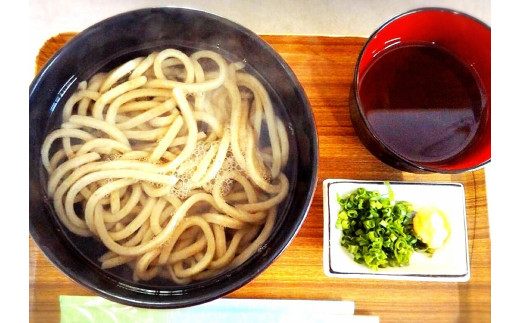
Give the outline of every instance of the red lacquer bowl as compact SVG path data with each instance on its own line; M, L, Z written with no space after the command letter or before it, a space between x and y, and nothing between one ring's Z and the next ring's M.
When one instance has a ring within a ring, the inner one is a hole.
M458 173L478 169L491 161L491 28L484 23L466 14L448 9L432 8L423 8L410 11L395 17L383 25L370 36L360 55L356 66L352 102L350 109L352 122L360 139L371 153L390 166L405 171L417 173L427 172L446 173ZM430 43L443 48L455 56L469 68L479 81L481 89L483 107L479 127L475 135L461 151L457 156L445 160L434 162L420 162L405 157L395 145L391 145L378 135L366 115L365 104L360 94L361 90L360 86L364 86L361 81L369 68L382 53L390 47L408 43Z

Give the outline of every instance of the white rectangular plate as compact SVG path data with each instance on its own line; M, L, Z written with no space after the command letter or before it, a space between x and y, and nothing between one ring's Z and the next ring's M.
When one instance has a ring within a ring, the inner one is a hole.
M359 187L363 187L369 190L377 190L383 195L389 193L383 181L368 181L337 179L328 179L323 182L324 213L323 263L325 274L330 277L349 278L361 278L426 281L461 282L469 281L470 275L464 186L459 183L390 182L395 201L404 200L413 204L415 210L425 205L434 205L445 213L451 228L451 233L444 246L435 252L432 256L419 252L414 252L410 260L409 266L381 268L377 271L371 270L366 266L355 262L352 255L345 248L340 245L342 230L334 228L340 207L337 201L337 193L342 197L351 193Z

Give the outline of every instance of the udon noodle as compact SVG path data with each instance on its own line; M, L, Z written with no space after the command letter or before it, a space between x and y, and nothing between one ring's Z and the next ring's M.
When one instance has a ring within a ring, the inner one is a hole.
M47 136L42 147L42 163L48 173L47 192L58 218L65 227L76 235L97 238L109 250L98 259L104 269L127 265L132 268L134 281L163 277L180 284L207 278L240 265L255 253L272 232L277 213L277 206L288 196L289 182L283 172L289 157L289 138L283 122L275 113L268 93L259 80L245 71L243 63L229 63L218 53L206 50L198 51L189 56L177 49L166 49L127 62L107 73L99 73L81 83L64 106L61 126Z

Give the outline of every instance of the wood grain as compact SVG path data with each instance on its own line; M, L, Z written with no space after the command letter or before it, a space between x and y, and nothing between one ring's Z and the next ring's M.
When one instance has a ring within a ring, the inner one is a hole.
M299 233L285 252L263 273L244 287L226 296L233 298L310 299L355 300L356 314L376 315L384 322L489 322L491 314L491 277L489 226L484 170L455 175L435 174L413 174L401 172L385 165L368 152L358 139L352 126L348 111L348 105L356 60L365 40L364 38L345 38L290 36L262 36L284 58L293 70L304 88L313 109L319 137L319 181L309 213ZM376 280L328 278L324 275L322 263L323 209L322 182L328 178L419 181L450 181L462 183L465 188L471 272L471 280L466 283L408 282ZM30 238L30 321L35 322L59 322L59 295L95 295L88 290L75 283L52 266ZM74 34L59 34L44 45L37 59L37 69Z

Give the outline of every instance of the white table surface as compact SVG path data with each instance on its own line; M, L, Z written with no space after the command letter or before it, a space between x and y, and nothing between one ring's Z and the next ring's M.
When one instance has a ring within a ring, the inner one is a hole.
M379 26L392 17L411 9L423 7L442 7L458 10L473 16L491 25L491 9L490 0L439 0L435 1L407 0L392 1L384 0L239 0L132 0L29 0L30 50L36 55L42 43L50 37L61 32L72 31L81 31L91 25L119 13L145 7L173 6L200 9L224 17L242 25L259 34L329 35L334 36L368 36Z

